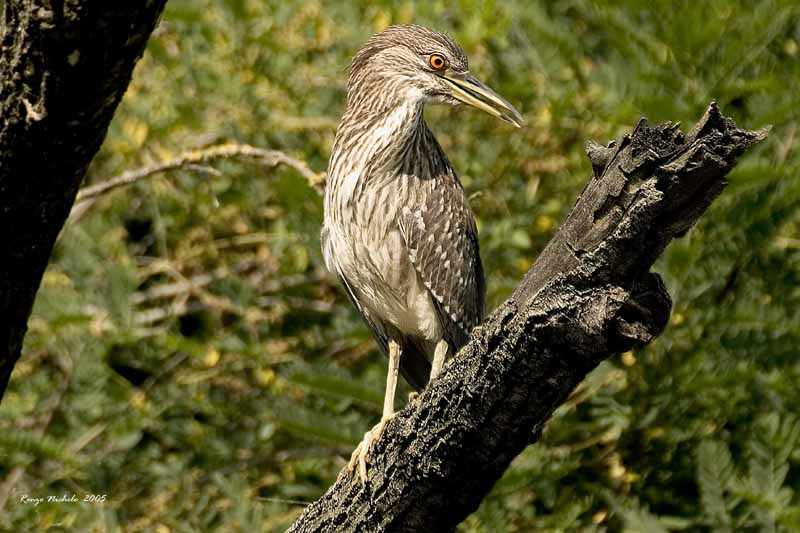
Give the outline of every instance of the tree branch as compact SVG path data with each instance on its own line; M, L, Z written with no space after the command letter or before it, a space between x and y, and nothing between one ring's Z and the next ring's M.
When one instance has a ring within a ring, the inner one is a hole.
M671 240L684 234L725 187L725 178L740 154L767 135L767 129L752 133L740 129L712 103L702 120L686 135L669 123L653 127L642 120L631 134L605 148L592 143L586 148L595 173L555 237L550 242L511 297L474 330L470 342L445 367L442 375L390 422L369 456L369 481L363 486L344 469L333 486L301 515L290 532L452 531L477 506L513 460L527 445L538 440L546 421L590 370L607 357L653 339L667 325L671 304L660 278L648 270Z
M292 157L280 151L260 148L245 144L228 143L197 150L186 151L174 158L137 169L128 171L100 183L82 188L78 193L70 218L75 219L80 218L91 206L95 199L112 191L164 172L184 168L189 168L219 160L237 158L248 158L268 167L284 165L294 169L308 182L310 186L319 192L324 189L325 174L314 172L306 162Z
M69 213L81 180L105 136L109 122L129 83L133 70L162 11L166 0L131 2L40 0L7 0L3 7L4 23L0 32L0 199L0 248L4 254L0 266L0 398L20 353L27 323L38 287L56 238Z

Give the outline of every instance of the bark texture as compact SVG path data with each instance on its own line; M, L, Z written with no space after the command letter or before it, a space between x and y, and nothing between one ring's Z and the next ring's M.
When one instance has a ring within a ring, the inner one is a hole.
M648 270L671 240L684 234L726 186L724 178L742 152L765 137L768 131L742 131L712 103L699 123L686 135L671 123L651 127L643 119L631 134L606 147L591 143L586 148L595 172L570 214L511 297L474 330L470 341L415 403L402 410L389 424L369 455L369 480L364 486L343 469L335 484L303 513L289 531L296 532L449 532L476 508L516 455L539 438L544 424L586 374L611 355L649 341L662 332L668 321L672 303L659 277Z
M38 287L57 236L69 213L80 183L90 162L102 143L112 116L128 85L134 68L167 0L6 0L3 10L3 25L0 31L0 251L0 399L20 353L27 323Z

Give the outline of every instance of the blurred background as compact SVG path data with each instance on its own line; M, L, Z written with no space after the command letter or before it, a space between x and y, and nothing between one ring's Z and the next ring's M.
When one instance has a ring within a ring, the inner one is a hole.
M459 531L800 531L800 141L800 9L794 1L552 2L434 1L421 3L228 0L171 0L86 180L86 185L226 142L282 151L324 173L338 119L343 110L348 61L370 34L392 23L421 23L452 34L468 53L472 70L522 111L528 126L519 130L472 109L428 107L425 117L460 175L478 220L491 310L511 292L558 226L592 172L583 148L590 138L604 143L630 130L641 116L693 125L713 98L743 127L775 126L768 140L747 155L730 176L730 186L693 231L672 245L656 266L675 299L671 325L651 346L603 362L549 424L539 444L526 449ZM296 169L233 156L187 164L101 196L64 228L39 293L23 352L0 410L0 528L12 530L177 531L281 531L332 482L363 435L379 419L387 364L341 289L325 270L320 251L321 196ZM20 504L20 494L37 496L106 494L105 503Z

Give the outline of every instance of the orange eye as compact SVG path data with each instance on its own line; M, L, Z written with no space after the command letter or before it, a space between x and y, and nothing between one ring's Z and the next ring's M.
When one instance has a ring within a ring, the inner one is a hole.
M429 63L432 68L436 70L442 70L447 67L447 61L442 55L438 54L432 54L429 59Z

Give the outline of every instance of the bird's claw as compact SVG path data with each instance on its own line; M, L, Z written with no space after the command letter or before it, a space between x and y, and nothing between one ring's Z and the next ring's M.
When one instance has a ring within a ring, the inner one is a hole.
M369 431L365 433L364 438L352 453L348 466L348 471L352 474L357 464L359 477L360 481L365 484L367 480L367 470L366 461L368 453L373 444L379 440L387 422L391 419L389 417L381 420L378 424Z

